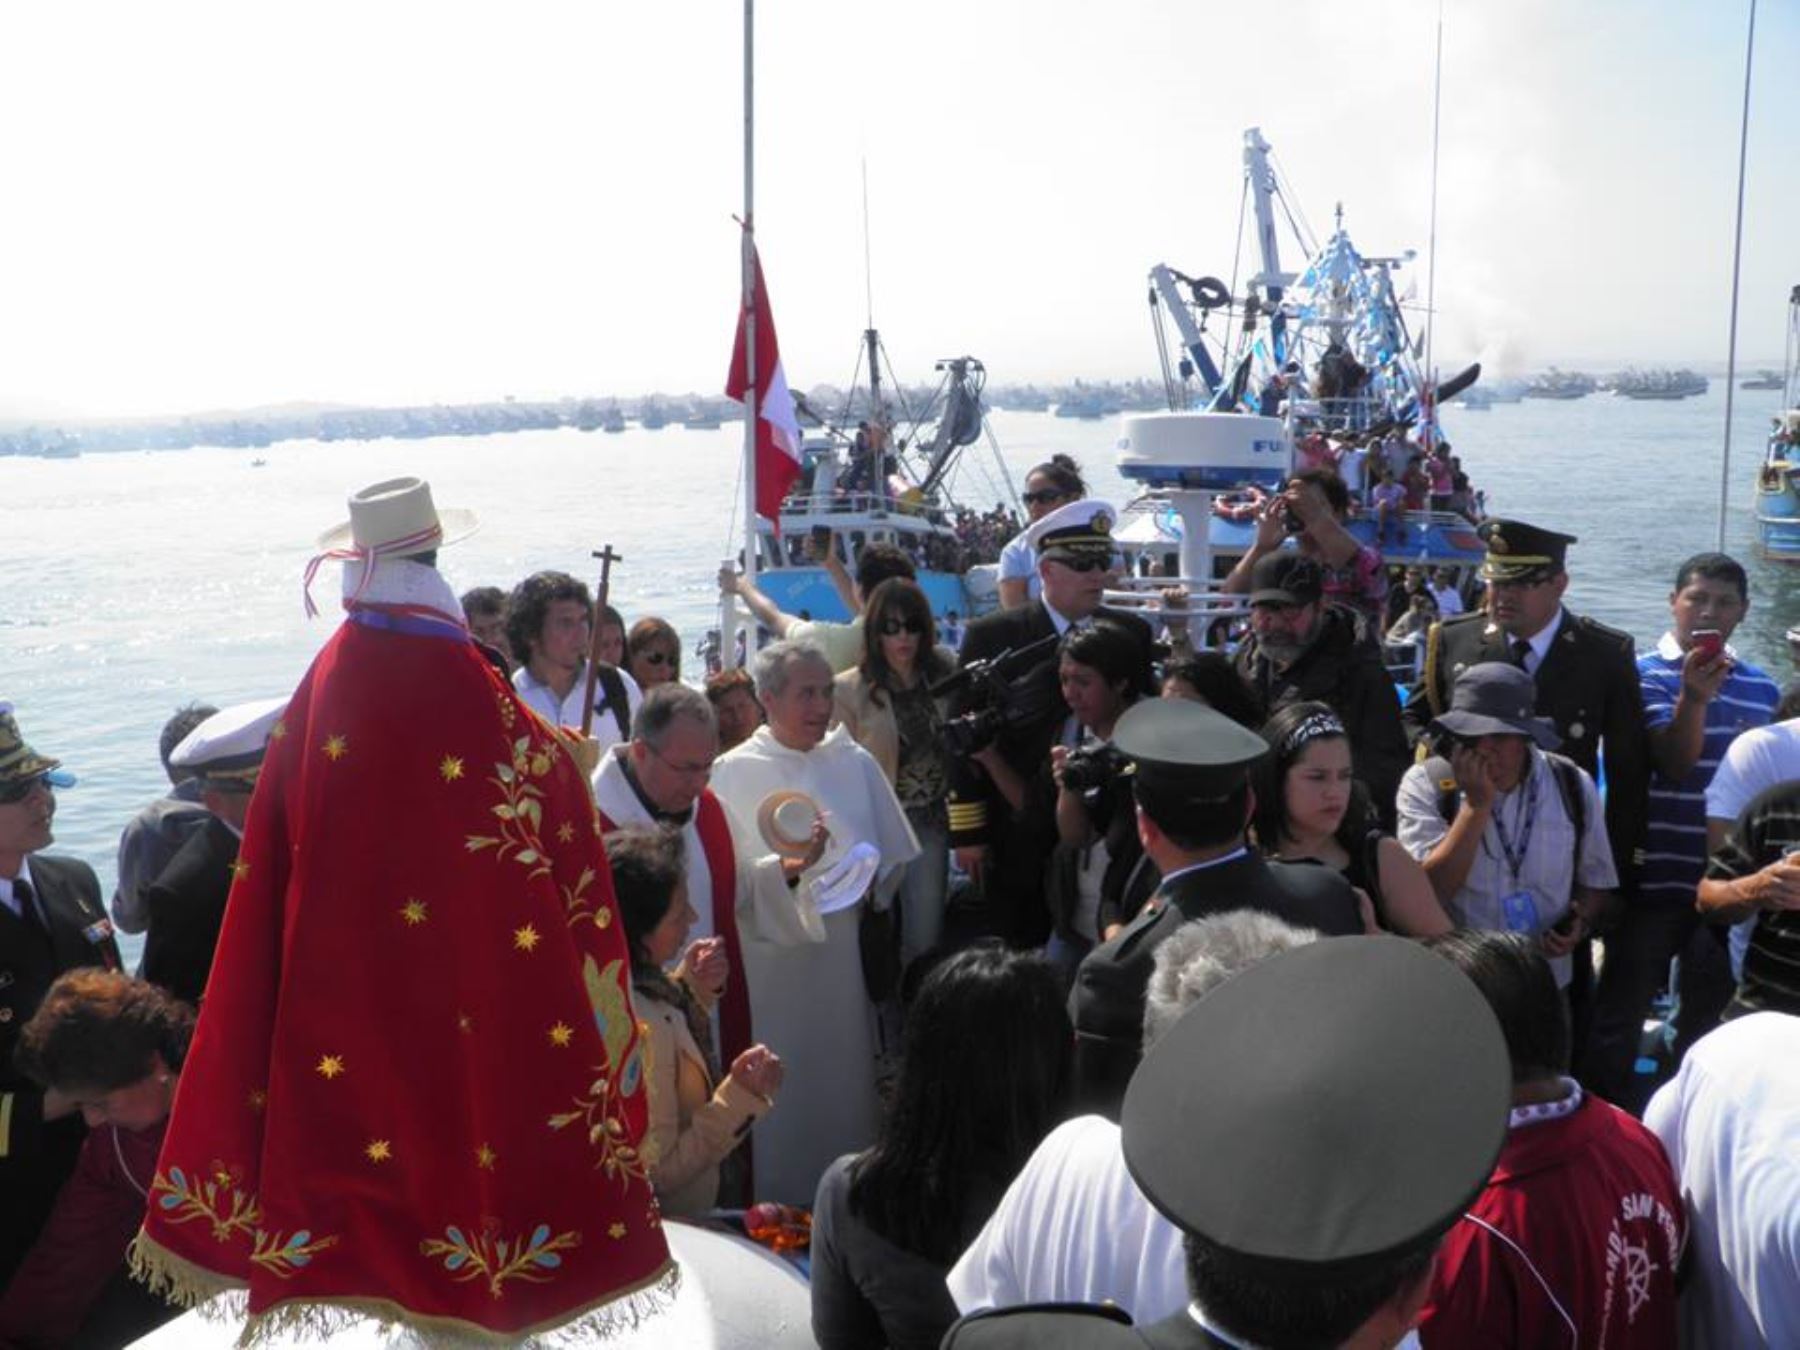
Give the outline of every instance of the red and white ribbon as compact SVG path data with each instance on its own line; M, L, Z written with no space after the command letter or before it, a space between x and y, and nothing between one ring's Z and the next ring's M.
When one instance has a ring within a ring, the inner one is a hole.
M311 588L317 572L327 560L363 563L362 571L353 594L344 602L346 608L360 600L381 557L411 554L436 546L442 539L442 524L433 524L424 530L370 547L353 544L350 548L328 550L312 557L304 571L303 592L305 611L308 618L315 617L319 611L311 596Z

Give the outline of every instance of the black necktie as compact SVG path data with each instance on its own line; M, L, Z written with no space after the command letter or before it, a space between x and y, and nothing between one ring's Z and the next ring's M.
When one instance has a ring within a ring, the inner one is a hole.
M1522 669L1528 669L1527 659L1531 651L1531 645L1528 640L1521 638L1514 638L1511 644L1513 662Z
M27 923L38 929L44 929L43 920L39 913L31 885L24 877L15 878L12 884L13 895L21 917Z

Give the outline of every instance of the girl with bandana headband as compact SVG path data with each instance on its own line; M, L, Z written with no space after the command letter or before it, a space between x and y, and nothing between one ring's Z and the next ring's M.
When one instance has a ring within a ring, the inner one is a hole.
M1452 927L1420 866L1395 839L1380 830L1366 788L1353 775L1351 744L1344 724L1327 704L1301 701L1278 710L1261 730L1272 751L1251 769L1254 798L1253 834L1266 856L1285 861L1314 861L1335 869L1372 898L1382 925L1391 931L1418 938L1446 932Z

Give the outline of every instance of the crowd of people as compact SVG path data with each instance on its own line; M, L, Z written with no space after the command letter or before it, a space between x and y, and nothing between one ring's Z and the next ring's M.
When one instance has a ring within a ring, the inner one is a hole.
M1001 553L1002 608L953 626L936 619L907 552L875 544L826 564L851 616L839 623L786 614L730 567L718 580L774 638L743 667L684 684L680 635L659 616L627 617L560 571L454 595L437 555L472 525L409 478L365 488L320 549L343 560L344 619L297 690L252 704L180 709L158 747L172 787L125 826L110 907L87 863L49 852L63 766L25 741L29 708L0 714L0 1345L119 1345L189 1304L235 1289L253 1335L360 1315L407 1323L424 1338L618 1330L681 1298L684 1224L727 1224L785 1250L810 1275L812 1336L824 1350L939 1346L1800 1345L1800 701L1729 646L1750 602L1744 567L1714 552L1673 564L1669 628L1652 650L1564 606L1572 536L1518 521L1486 519L1480 597L1417 571L1397 586L1422 651L1414 687L1397 688L1379 650L1394 607L1382 559L1343 528L1358 499L1335 463L1308 465L1259 514L1255 542L1224 582L1250 609L1235 651L1193 650L1106 599L1117 572L1111 513L1061 458L1027 477L1028 523ZM1643 1031L1679 957L1668 1035ZM141 969L123 971L114 931L146 933Z

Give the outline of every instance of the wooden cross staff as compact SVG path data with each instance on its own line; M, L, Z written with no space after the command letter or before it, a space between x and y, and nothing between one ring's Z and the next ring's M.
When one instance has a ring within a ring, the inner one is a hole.
M622 556L615 553L609 542L601 550L592 552L591 556L599 560L601 567L590 628L590 645L585 680L581 732L584 737L590 735L594 716L594 695L597 682L604 617L609 598L610 572L613 563L623 561Z

